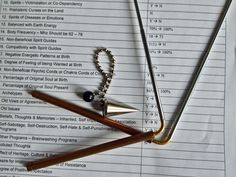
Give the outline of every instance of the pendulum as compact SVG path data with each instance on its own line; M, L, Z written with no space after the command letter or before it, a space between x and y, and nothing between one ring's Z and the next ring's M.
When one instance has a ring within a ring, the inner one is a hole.
M95 96L99 98L98 99L103 110L103 115L106 116L110 116L115 115L132 112L138 111L138 109L132 107L125 104L119 102L113 101L108 100L105 96L107 91L109 87L114 74L115 60L113 55L112 55L111 51L105 48L100 48L96 50L94 56L94 62L98 71L100 72L103 77L103 81L98 90L94 92L89 91L85 91L83 94L83 97L84 101L88 102L92 102L95 98ZM102 51L103 52L107 55L110 62L108 73L104 72L101 65L100 64L99 59L99 55Z

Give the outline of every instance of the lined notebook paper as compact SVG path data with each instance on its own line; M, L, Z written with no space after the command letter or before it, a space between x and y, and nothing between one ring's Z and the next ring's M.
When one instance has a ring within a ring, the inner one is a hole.
M75 160L32 172L27 172L24 163L47 157L54 154L59 154L128 136L81 116L32 98L27 92L28 89L36 89L92 109L91 105L84 102L78 95L78 90L97 90L102 79L93 62L93 51L99 47L105 47L112 51L116 59L115 75L106 97L122 102L139 109L137 113L115 116L113 118L143 131L158 128L160 124L145 56L133 2L125 0L102 1L90 0L86 1L58 0L41 1L15 0L7 1L1 0L0 59L0 88L1 92L0 133L0 176L14 177L45 177L104 176L125 177L226 177L225 118L226 39L226 24L223 25L201 75L192 94L172 140L168 145L160 145L140 143ZM169 125L179 107L186 92L193 73L197 66L226 0L215 1L211 0L140 0L139 4L149 46L154 69L156 76L166 121ZM106 65L107 61L103 59L102 63Z

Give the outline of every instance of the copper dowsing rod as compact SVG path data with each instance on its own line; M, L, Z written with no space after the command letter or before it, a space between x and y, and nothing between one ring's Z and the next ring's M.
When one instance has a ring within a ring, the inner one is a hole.
M67 161L76 159L95 154L113 149L125 146L143 141L147 141L149 140L151 141L155 136L154 132L150 131L149 132L141 133L124 138L105 143L87 148L64 154L60 155L52 156L48 158L39 160L34 162L31 162L26 165L27 170L30 171L35 170L54 165Z
M58 98L36 90L30 92L31 95L36 98L44 101L57 106L73 112L81 115L98 122L108 126L119 130L123 132L131 135L135 135L143 132L139 130L128 126L110 118L102 116L101 115L90 110L84 108L80 106L69 102Z

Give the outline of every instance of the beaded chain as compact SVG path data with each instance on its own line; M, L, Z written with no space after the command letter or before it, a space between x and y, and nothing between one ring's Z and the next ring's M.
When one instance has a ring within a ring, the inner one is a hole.
M105 95L110 85L113 75L114 75L115 59L111 52L111 51L106 48L100 48L96 50L95 51L94 58L94 62L97 69L102 75L103 77L102 82L99 89L93 93L94 92L86 91L83 96L83 97L85 101L89 102L93 101L95 95L97 95L102 103L106 102L106 100ZM109 69L108 73L107 73L103 70L101 64L100 66L99 56L101 52L105 52L108 57L108 58L110 62Z
M112 78L114 74L115 61L114 57L111 52L111 51L106 48L100 48L95 51L94 61L97 69L102 75L103 77L103 81L101 85L99 90L94 93L98 95L102 98L104 98L107 91L110 85ZM107 55L110 61L110 65L109 72L107 73L103 70L101 65L100 64L99 59L99 55L101 52L105 52Z

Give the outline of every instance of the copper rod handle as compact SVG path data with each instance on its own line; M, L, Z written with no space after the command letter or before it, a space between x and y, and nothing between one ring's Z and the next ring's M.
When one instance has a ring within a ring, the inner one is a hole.
M135 135L143 132L123 124L119 122L114 120L107 117L102 116L99 114L92 111L79 106L61 99L55 97L44 93L39 91L37 91L35 90L30 92L32 96L39 99L52 104L71 111L75 113L79 114L86 117L103 124L108 126L119 130L123 132L131 135Z
M153 132L151 131L143 133L142 133L124 138L105 143L101 144L91 147L60 155L53 156L48 158L39 160L34 162L31 162L26 165L27 170L30 171L35 170L54 165L67 161L68 161L76 159L95 154L109 150L117 148L136 143L143 141L153 140L154 136L155 136Z

